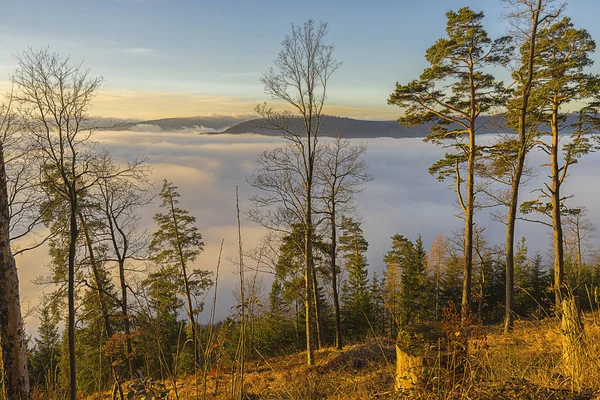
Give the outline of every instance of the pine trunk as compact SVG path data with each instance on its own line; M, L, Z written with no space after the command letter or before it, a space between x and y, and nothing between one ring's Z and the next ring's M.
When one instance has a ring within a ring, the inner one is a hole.
M562 300L564 288L564 261L563 234L561 217L560 176L560 171L558 163L559 141L558 116L558 102L555 97L551 123L552 136L551 155L551 196L552 214L553 236L554 268L554 282L555 302L556 310L559 311L562 305Z
M469 134L470 145L470 149L468 161L467 180L467 198L465 214L465 249L464 253L465 259L463 283L463 287L461 309L461 318L463 322L466 320L467 316L470 311L471 303L472 268L473 250L473 231L474 197L475 157L476 159L475 126L474 117Z
M506 285L505 289L506 293L505 322L504 330L506 334L513 329L514 320L514 245L515 229L520 185L525 162L525 158L528 150L527 129L527 116L529 112L529 100L532 87L533 84L537 34L539 23L539 17L544 5L542 0L538 0L531 19L532 24L530 34L529 49L527 63L527 77L523 85L521 94L522 100L519 112L518 130L520 146L517 156L517 163L512 180L510 202L508 209L506 236Z

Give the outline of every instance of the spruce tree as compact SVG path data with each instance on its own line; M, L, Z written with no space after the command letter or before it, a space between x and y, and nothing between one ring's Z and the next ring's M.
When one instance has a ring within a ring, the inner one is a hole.
M190 215L188 211L179 207L180 197L176 186L172 183L164 180L159 196L161 200L161 207L165 212L155 214L154 219L158 224L158 230L154 232L150 247L153 260L161 266L161 274L171 274L177 279L176 283L178 290L183 292L187 303L187 312L193 347L194 361L194 368L199 368L199 348L196 315L203 310L203 301L198 300L212 284L209 271L197 269L191 270L189 265L194 262L205 246L201 234L196 226L196 218Z
M347 274L342 290L342 301L343 317L347 335L355 339L363 338L369 331L369 324L371 313L371 302L369 290L368 274L366 253L368 248L368 242L365 240L360 223L349 218L343 217L341 225L342 234L339 238L339 248Z
M35 345L30 355L30 364L31 368L30 375L32 382L34 388L42 389L49 393L54 393L56 389L57 379L60 372L59 368L61 344L61 340L58 326L59 318L55 309L55 305L48 296L43 296L39 311L40 324L37 331L38 336L34 340Z

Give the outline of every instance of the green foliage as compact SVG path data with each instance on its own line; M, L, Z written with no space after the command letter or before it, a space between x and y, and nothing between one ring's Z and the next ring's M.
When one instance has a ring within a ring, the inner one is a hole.
M159 195L161 199L161 206L166 212L156 214L153 219L158 223L159 229L154 233L150 246L153 261L159 266L156 277L165 282L172 293L155 293L155 297L159 303L164 300L167 306L174 306L176 301L172 298L178 294L191 295L195 300L194 309L187 311L192 314L202 312L204 304L204 296L212 285L211 272L204 270L196 269L188 271L188 265L194 261L204 248L201 234L196 226L196 218L190 215L188 211L178 207L180 195L173 184L164 180L162 188ZM164 292L164 288L155 286L155 290Z
M159 195L161 200L160 206L166 211L163 213L157 213L154 218L158 225L158 230L153 234L153 238L150 245L153 260L159 264L180 266L194 261L203 249L204 245L201 234L195 224L197 219L190 215L188 211L178 207L180 195L177 191L176 185L164 180L162 188Z
M454 141L453 146L458 152L449 153L430 168L430 173L442 180L455 174L456 166L476 154L477 150L470 144L463 143L460 138L464 136L471 136L475 134L477 117L503 105L505 98L505 91L502 83L495 80L494 75L484 72L487 67L507 64L511 50L510 39L506 37L495 40L489 38L482 24L484 16L482 12L476 12L464 6L461 10L447 12L446 38L441 38L426 51L426 59L430 66L424 70L419 78L404 85L397 83L395 92L391 94L388 103L405 108L405 116L399 118L400 123L409 127L431 122L431 133L425 139L436 144L444 144L448 141Z
M428 318L434 302L426 272L426 253L423 247L421 236L418 237L415 243L401 235L397 234L392 237L392 249L383 257L386 264L386 280L389 284L386 294L388 304L394 305L391 310L397 323L403 326ZM392 277L396 282L396 287L391 287Z
M39 311L40 324L37 331L38 337L34 339L34 347L29 354L29 368L30 380L32 387L44 389L44 391L53 392L56 390L57 380L60 373L59 365L61 354L61 340L58 327L59 317L55 305L49 296L43 296Z
M572 214L575 210L569 209L565 203L566 197L560 193L560 187L568 175L569 167L576 164L581 157L596 150L597 146L597 101L600 76L584 72L594 64L591 56L596 46L586 29L576 29L569 17L565 17L539 32L539 59L536 70L540 83L534 90L536 98L542 99L542 107L537 117L547 122L551 130L539 133L543 136L551 136L552 140L536 142L541 149L551 156L551 162L543 165L552 167L551 177L552 184L539 189L540 195L537 199L524 202L521 206L521 213L528 214L534 212L550 217L553 209L552 196L558 192L560 198L558 206L562 215ZM560 153L558 136L567 129L571 131L569 140L562 148L562 160L553 160L559 157ZM568 121L568 114L574 112L579 115L575 122Z
M368 277L368 265L366 255L368 244L364 237L360 223L349 218L342 217L341 229L342 233L338 240L340 253L344 262L347 277L342 286L341 304L342 316L342 323L346 336L353 339L364 338L369 332L369 324L372 308Z

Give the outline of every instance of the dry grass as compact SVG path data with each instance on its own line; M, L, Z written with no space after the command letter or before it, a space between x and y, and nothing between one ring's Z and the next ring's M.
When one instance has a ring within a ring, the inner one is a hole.
M558 321L550 319L539 321L517 321L514 332L505 336L499 326L485 327L486 336L471 343L466 367L460 375L447 376L422 388L408 392L394 393L395 350L391 343L381 345L373 342L350 346L341 351L331 348L316 352L316 366L306 367L304 353L258 360L248 363L245 381L245 390L247 399L394 399L410 398L427 399L600 399L600 325L598 316L587 314L585 324L586 333L583 372L578 385L574 384L575 380L567 374L561 351L561 335ZM228 372L223 372L218 376L210 376L207 386L208 399L230 399L231 377ZM194 376L188 376L177 381L181 400L195 399ZM218 388L215 396L215 386L218 382Z

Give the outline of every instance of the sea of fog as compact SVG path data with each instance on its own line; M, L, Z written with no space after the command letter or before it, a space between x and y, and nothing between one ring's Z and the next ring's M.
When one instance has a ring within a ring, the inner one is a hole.
M220 243L224 239L217 313L219 319L228 316L234 303L232 292L236 286L235 266L231 260L237 256L237 232L235 208L235 189L239 186L241 211L247 211L251 205L248 199L253 193L245 178L253 171L257 154L263 150L280 146L283 139L254 135L201 135L184 132L156 132L108 131L98 133L95 139L118 159L145 157L152 166L152 177L158 190L163 178L175 182L181 194L181 205L197 218L197 224L204 237L205 250L198 258L195 266L212 271L216 267ZM445 150L418 139L401 139L379 138L354 140L368 145L366 157L370 172L375 178L358 197L358 211L362 217L365 236L369 244L368 257L370 270L381 272L383 268L382 256L390 248L390 237L397 232L414 240L421 233L426 249L439 232L450 235L464 225L457 216L456 195L449 187L450 182L439 182L428 173L428 167L442 155ZM600 154L593 154L586 157L573 167L564 192L576 194L570 205L587 205L593 222L600 226L600 177L598 173L600 165ZM33 281L37 276L46 274L48 259L45 247L17 257L24 310L33 310L41 295L52 288L35 285ZM517 228L517 237L526 235L531 253L539 250L546 255L549 241L548 227L519 221ZM504 226L490 218L487 211L476 214L476 223L485 228L486 237L490 243L502 244L504 239ZM266 232L261 228L243 220L242 232L245 249L258 245L260 237ZM150 231L154 230L152 217L159 207L155 204L142 211L142 226ZM532 191L549 172L542 169L537 177L523 191L523 199L537 196ZM530 157L530 165L539 166L544 160L544 153L535 150ZM33 313L27 320L27 331L34 335L37 328L37 319ZM270 278L265 275L263 295L268 294ZM479 142L490 142L494 138L490 136L481 136ZM594 238L596 246L600 242Z

